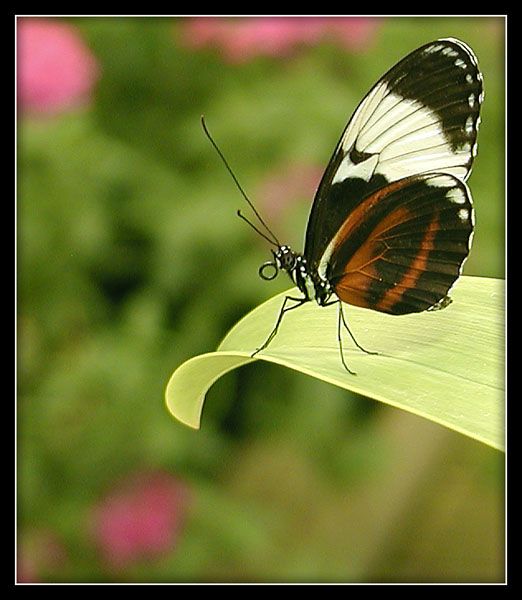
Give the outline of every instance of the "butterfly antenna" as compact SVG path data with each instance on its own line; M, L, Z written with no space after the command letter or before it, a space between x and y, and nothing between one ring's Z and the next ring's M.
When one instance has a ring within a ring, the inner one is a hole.
M278 242L271 239L251 222L250 220L243 215L239 209L237 211L237 215L243 220L254 230L262 237L271 244L279 247L280 245Z
M238 211L238 216L246 222L259 234L270 243L279 247L281 245L277 238L267 225L255 207L246 194L221 151L208 131L203 115L202 114L201 119L203 130L221 159L243 197L251 208L261 224L268 233L270 237L269 237L263 233Z

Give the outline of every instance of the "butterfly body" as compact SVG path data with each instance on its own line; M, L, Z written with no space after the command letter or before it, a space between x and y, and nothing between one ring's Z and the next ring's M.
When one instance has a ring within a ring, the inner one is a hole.
M483 100L482 79L475 56L465 43L452 39L443 39L427 44L408 55L385 74L365 97L346 126L321 181L312 206L306 233L304 252L300 261L294 253L294 263L287 271L306 298L325 306L334 294L343 302L391 314L405 314L448 306L448 292L460 273L461 266L469 251L474 219L470 193L465 183L476 153L480 106ZM300 268L299 276L292 271Z

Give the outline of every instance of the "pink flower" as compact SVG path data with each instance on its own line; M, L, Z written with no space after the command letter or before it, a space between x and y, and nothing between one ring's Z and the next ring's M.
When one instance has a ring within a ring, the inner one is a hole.
M31 18L20 18L17 24L17 83L18 105L22 110L42 114L54 114L73 107L84 105L90 100L99 72L98 64L75 27L63 20Z
M302 202L310 206L324 169L317 165L298 163L293 163L274 170L265 180L256 195L263 214L269 222L279 221L283 214L292 204Z
M36 583L49 578L54 574L60 573L67 559L67 553L61 541L53 531L46 529L37 529L21 532L19 536L19 542L17 552L17 583Z
M198 17L186 20L183 34L185 43L192 48L217 47L230 62L244 62L258 55L266 55L280 57L290 55L298 46L316 44L327 38L339 41L351 51L361 51L373 41L380 22L378 19L366 17L268 17L230 18Z
M104 560L113 568L123 568L141 559L155 557L172 549L178 539L186 511L188 496L186 485L166 472L142 472L134 475L114 487L100 502L95 510L93 522L93 532L96 543Z

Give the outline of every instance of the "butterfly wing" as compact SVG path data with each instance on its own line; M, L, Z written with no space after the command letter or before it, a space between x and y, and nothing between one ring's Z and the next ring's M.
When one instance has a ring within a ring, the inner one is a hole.
M428 173L401 179L367 196L347 217L328 247L329 257L326 276L339 298L345 302L391 314L404 314L442 307L448 304L447 293L458 277L463 263L468 254L473 225L473 211L468 188L464 182L450 174Z
M304 255L311 271L317 271L323 279L327 270L332 239L350 213L375 192L399 180L429 172L444 173L462 182L468 178L477 148L477 131L480 120L479 111L483 98L482 76L473 52L462 42L452 39L442 39L425 45L408 55L383 76L362 101L347 125L336 148L319 186L311 211L307 229Z

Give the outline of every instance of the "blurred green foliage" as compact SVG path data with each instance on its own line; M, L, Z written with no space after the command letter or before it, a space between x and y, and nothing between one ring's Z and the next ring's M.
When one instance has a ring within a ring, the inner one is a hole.
M23 116L18 125L18 524L21 537L43 527L53 529L67 551L62 565L41 578L55 581L503 581L503 458L500 453L425 421L274 366L257 363L225 377L209 392L201 431L192 431L172 419L163 405L164 388L173 369L193 355L213 350L229 328L250 309L290 284L282 279L269 285L257 278L257 267L268 258L268 247L234 216L243 201L202 132L199 120L201 113L252 199L276 166L304 162L325 165L348 117L375 80L407 52L436 37L459 37L475 50L484 74L486 93L476 161L470 183L476 207L477 229L466 274L504 277L504 21L493 18L385 18L373 44L355 54L332 42L301 49L288 58L258 57L242 64L228 64L216 50L193 50L182 43L183 19L72 18L100 63L102 73L92 107L48 119ZM159 560L133 566L117 576L107 573L89 538L88 511L116 477L140 468L163 468L188 481L194 493L186 528L178 547ZM274 226L280 238L300 248L313 190L308 198L285 209Z

